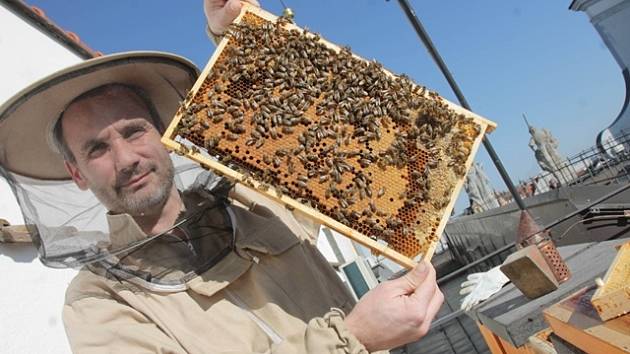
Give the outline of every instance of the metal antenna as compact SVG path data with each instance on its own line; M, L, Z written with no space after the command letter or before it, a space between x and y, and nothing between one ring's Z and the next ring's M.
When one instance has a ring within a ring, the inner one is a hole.
M524 112L522 115L528 128L531 128L531 126L527 119L526 115Z

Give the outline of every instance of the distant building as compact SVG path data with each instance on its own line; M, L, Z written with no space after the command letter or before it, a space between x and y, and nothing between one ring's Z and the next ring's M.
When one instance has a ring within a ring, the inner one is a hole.
M598 148L609 157L613 157L622 151L617 144L619 137L630 134L630 60L630 0L574 0L569 7L572 10L585 12L620 67L625 81L626 89L626 94L622 109L611 125L598 134L597 139ZM625 146L626 151L630 147Z

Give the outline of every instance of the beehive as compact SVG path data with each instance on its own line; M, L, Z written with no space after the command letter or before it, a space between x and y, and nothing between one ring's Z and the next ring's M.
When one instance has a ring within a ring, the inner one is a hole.
M606 321L625 314L630 313L630 242L627 242L621 246L615 258L602 281L599 285L591 300L593 306L599 314L602 320Z
M340 48L324 40L318 35L301 29L283 18L278 18L255 7L245 7L220 44L164 135L163 142L171 149L179 152L206 166L272 197L407 267L413 266L412 258L422 255L430 259L482 137L494 124L445 100L435 93L413 83L406 76L394 76L376 62L370 62L353 55L348 47Z

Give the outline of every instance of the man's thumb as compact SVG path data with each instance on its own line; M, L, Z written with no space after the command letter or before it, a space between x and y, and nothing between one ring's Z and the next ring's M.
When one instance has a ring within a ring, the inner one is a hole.
M414 291L425 279L428 273L429 269L425 261L421 261L417 266L407 273L401 277L392 281L393 285L398 288L402 290L406 293L410 293Z
M232 20L234 19L238 16L241 10L242 6L241 1L239 0L229 0L228 5L227 3L225 8L227 14Z

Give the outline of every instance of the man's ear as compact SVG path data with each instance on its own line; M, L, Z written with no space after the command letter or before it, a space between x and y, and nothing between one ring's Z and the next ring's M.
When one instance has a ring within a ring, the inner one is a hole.
M87 182L83 176L82 175L77 166L73 163L68 161L64 161L65 167L68 172L75 183L78 187L79 189L83 190L87 190L88 188Z

